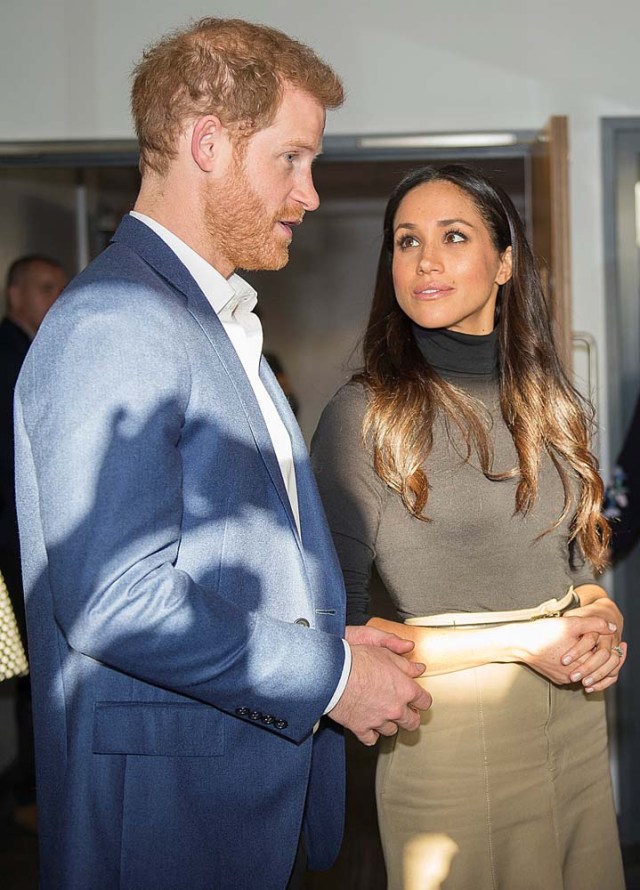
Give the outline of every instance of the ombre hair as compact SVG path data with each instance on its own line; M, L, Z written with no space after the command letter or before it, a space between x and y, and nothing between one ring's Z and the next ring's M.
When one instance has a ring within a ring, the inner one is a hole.
M235 137L249 136L271 124L279 108L286 83L313 96L325 109L339 107L344 99L343 87L336 73L308 47L276 29L240 20L208 17L197 21L188 29L170 34L146 50L141 61L135 68L131 99L132 112L140 149L140 169L143 174L150 169L164 176L176 154L178 135L188 122L204 115L216 115Z
M595 569L601 571L606 564L609 527L601 512L603 485L589 442L593 413L567 378L554 345L550 316L530 246L517 211L507 194L478 171L465 165L453 164L438 168L428 166L409 173L394 189L385 211L383 237L371 310L363 344L364 366L353 378L365 386L370 396L362 436L372 445L375 471L386 484L399 493L406 508L420 520L430 521L426 511L430 487L425 462L432 449L434 420L438 415L464 435L468 459L475 450L484 475L493 481L519 477L515 498L516 513L527 514L537 499L540 459L545 451L554 463L564 488L563 511L547 534L573 512L571 535ZM512 247L512 276L498 290L496 309L500 404L503 418L512 436L518 456L518 466L496 474L492 468L493 454L482 409L478 401L439 375L421 354L411 328L411 321L397 303L393 283L394 221L401 201L414 188L430 182L449 182L471 198L485 223L498 255Z

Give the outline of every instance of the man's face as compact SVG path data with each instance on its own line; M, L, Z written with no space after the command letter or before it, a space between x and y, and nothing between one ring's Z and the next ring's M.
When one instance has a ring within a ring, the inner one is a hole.
M36 332L47 312L67 284L67 277L62 269L45 262L35 261L27 266L16 283L9 288L8 294L11 311L21 325L32 335Z
M288 262L288 251L293 235L293 227L301 222L305 211L316 209L320 203L312 181L312 162L320 150L325 120L324 108L318 101L303 91L287 86L280 108L271 126L258 132L235 149L226 176L210 185L207 197L206 225L215 245L215 267L226 276L238 267L247 270L273 270L281 268Z

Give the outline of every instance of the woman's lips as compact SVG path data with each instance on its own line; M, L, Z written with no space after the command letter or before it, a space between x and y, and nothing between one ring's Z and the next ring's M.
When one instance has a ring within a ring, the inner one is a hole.
M422 287L418 290L414 290L414 296L416 299L425 301L434 300L447 295L451 293L454 289L453 287L442 285L434 285L432 286Z

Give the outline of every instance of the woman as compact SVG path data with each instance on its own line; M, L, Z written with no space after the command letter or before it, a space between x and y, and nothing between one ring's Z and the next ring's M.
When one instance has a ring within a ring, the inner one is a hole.
M547 310L524 228L509 198L479 173L460 164L411 172L396 188L388 204L374 298L364 342L364 367L326 408L313 443L314 464L347 584L349 623L367 623L414 639L414 658L427 664L425 676L434 701L418 732L382 740L376 783L379 820L391 890L402 887L403 849L415 835L446 835L457 845L446 890L522 890L526 888L615 890L624 886L608 768L603 689L615 682L627 648L619 641L623 617L593 577L604 565L609 530L600 513L602 486L588 443L588 424L580 399L566 378L554 347ZM573 584L580 607L562 617L466 628L403 626L370 616L367 587L374 561L403 621L434 613L483 613L530 609L549 599L563 599ZM600 634L587 633L575 616L606 618Z

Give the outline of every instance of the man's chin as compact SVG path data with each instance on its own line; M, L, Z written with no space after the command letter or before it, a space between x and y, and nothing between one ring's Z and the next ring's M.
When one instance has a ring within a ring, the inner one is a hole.
M287 247L279 251L273 251L269 256L253 257L244 257L235 265L244 271L276 271L285 267L289 261L289 251Z

